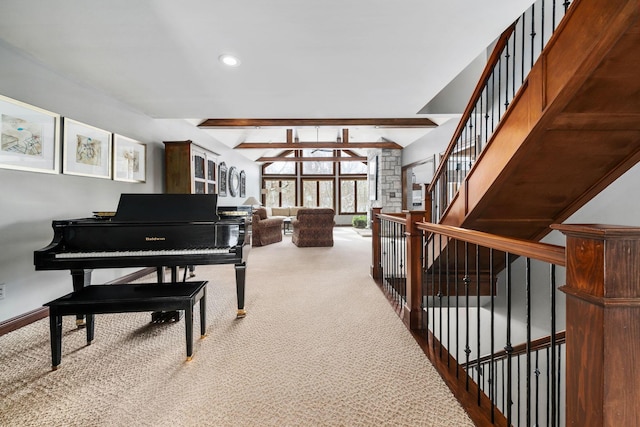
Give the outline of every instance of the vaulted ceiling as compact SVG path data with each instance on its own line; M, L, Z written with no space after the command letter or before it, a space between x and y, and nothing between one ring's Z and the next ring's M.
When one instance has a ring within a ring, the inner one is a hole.
M195 127L210 119L282 119L276 126L259 126L247 121L244 126L201 126L217 140L232 148L244 142L286 142L288 128L300 142L335 142L348 129L349 143L387 141L407 146L459 111L445 111L443 115L419 112L498 36L533 0L443 0L439 1L337 0L312 1L286 0L108 0L67 0L58 2L37 0L1 0L0 5L0 41L78 83L96 89L149 116L166 119L188 119ZM341 123L341 119L421 119L425 126L376 125L371 120L353 124ZM237 150L253 160L280 152L280 149ZM218 60L222 54L234 54L241 60L238 67L227 67ZM286 123L288 119L340 119L336 121Z

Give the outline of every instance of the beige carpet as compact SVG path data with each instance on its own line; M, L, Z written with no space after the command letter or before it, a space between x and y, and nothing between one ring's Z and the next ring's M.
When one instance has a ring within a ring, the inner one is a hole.
M193 361L185 362L184 322L152 326L149 313L102 315L96 316L96 339L91 346L85 346L85 331L75 329L73 317L64 318L62 366L56 371L50 371L49 331L47 318L0 338L0 426L456 426L473 425L369 276L370 239L347 227L336 228L334 248L296 248L288 236L280 243L251 250L247 273L246 319L235 320L235 282L233 266L198 266L196 279L208 280L207 339L195 341ZM199 321L196 314L194 331L199 331Z

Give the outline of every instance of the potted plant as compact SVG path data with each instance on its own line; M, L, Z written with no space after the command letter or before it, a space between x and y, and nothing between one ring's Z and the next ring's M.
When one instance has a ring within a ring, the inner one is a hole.
M356 228L366 228L367 226L367 216L365 215L355 215L352 219L352 225Z

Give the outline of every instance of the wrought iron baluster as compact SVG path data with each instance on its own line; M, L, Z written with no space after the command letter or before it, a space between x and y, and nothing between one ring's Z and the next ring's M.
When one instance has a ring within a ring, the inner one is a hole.
M399 239L400 243L398 248L400 256L400 262L398 267L399 271L398 286L398 302L402 305L405 300L406 267L406 259L405 255L406 251L406 237L405 228L404 224L397 224Z
M540 380L539 378L541 374L539 367L539 351L535 351L535 368L534 372L535 378L535 403L533 407L535 419L535 425L540 425L539 420L539 407L540 405L539 400L539 396Z
M398 224L394 222L391 222L392 234L392 247L393 255L391 258L391 266L393 271L391 280L390 284L393 300L397 303L397 295L396 284L398 276L398 261L399 257L398 252L398 246L397 242L398 236L397 230Z
M432 315L431 321L432 335L435 336L435 290L436 286L435 281L435 273L434 271L435 267L434 262L436 254L435 249L435 236L433 236L432 241L432 267L431 265L432 272L432 276L431 299L431 317ZM432 350L435 351L435 340L432 340Z
M494 110L495 106L495 73L492 73L492 78L491 76L492 83L491 96L492 94L491 109L491 132L493 135L494 129L494 120L495 114Z
M466 355L465 366L468 366L470 353L471 351L469 343L470 338L469 333L469 314L470 309L469 304L469 285L470 285L468 256L469 258L468 242L465 241L464 250L464 262L465 274L463 279L465 286L465 320L466 324L465 341L465 350ZM466 380L465 389L469 391L469 377L467 374Z
M561 355L563 346L560 346L557 356L557 368L556 372L557 376L557 388L558 392L557 397L557 408L559 408L561 404L559 390L561 390L562 366L562 357ZM556 425L561 425L560 413L561 411L557 409L556 416Z
M527 374L526 379L526 425L531 425L531 405L532 401L531 366L531 271L530 258L526 258L526 265L525 272L526 276L525 281L525 298L526 318L525 316L526 324L526 370Z
M459 334L459 294L459 281L458 279L460 274L459 270L458 259L458 245L459 241L457 239L453 241L455 245L454 258L454 268L455 274L454 278L455 282L455 293L456 309L455 311L456 315L456 319L455 344L456 342L455 351L455 357L457 366L460 366L459 360L459 349L460 345ZM459 378L459 369L456 368L456 378Z
M442 241L443 237L440 233L439 238L438 265L438 290L437 297L438 295L439 315L438 342L440 342L439 351L439 357L442 358L443 345L442 338L443 334L442 327L443 329L442 322L442 262L443 248Z
M513 349L511 339L511 320L512 312L511 314L512 307L511 300L512 296L511 281L511 265L508 252L505 252L505 258L507 271L506 274L506 302L507 306L506 315L506 344L504 348L507 355L506 359L507 369L507 386L506 411L507 425L511 425L512 415L512 371L511 360Z
M484 141L487 142L489 141L489 89L487 84L485 84L486 98L485 118L485 136Z
M505 104L504 102L505 109L505 113L508 108L509 104L509 98L508 94L509 84L509 62L510 56L509 49L509 45L508 40L505 44Z
M545 349L546 373L546 382L547 386L545 395L546 401L545 403L546 425L550 427L553 423L553 416L551 416L551 407L550 403L551 389L551 385L553 376L552 371L550 367L551 363L550 354L550 346Z
M517 32L514 28L514 31L511 37L513 41L512 66L512 90L511 98L512 100L515 96L516 90L516 61L517 57L516 42L517 42L516 37Z
M545 21L545 0L541 0L541 19L540 17L541 23L541 27L540 42L541 40L540 49L540 53L543 50L546 42L544 35Z
M498 110L497 119L498 123L502 116L501 107L502 107L501 100L501 95L502 73L502 57L501 55L498 59L497 68L498 72L497 85L497 93L498 95L497 108Z
M556 402L557 385L553 373L555 373L557 368L555 359L557 342L556 339L556 267L554 264L550 264L550 299L551 311L550 352L551 366L550 370L552 374L550 376L550 397L552 426L555 426L556 413L557 409Z
M450 354L451 346L450 336L451 326L451 316L450 309L451 305L450 296L451 291L450 286L450 272L449 268L450 262L450 247L451 243L449 238L447 238L446 250L445 269L446 299L447 297L447 308L446 312L447 318L447 325L446 329L447 333L446 340L447 341L446 348ZM450 367L450 362L451 358L447 356L447 367Z
M425 296L428 290L428 263L429 257L428 244L429 234L423 230L421 240L422 255L421 262L421 321L423 328L428 337L428 305L425 299Z
M524 81L526 76L525 71L525 38L526 40L525 34L525 30L526 12L522 14L521 19L521 29L522 33L521 42L522 55L521 62L521 85Z
M534 3L531 8L531 34L530 32L531 40L531 62L529 70L534 67L533 66L535 61L535 38L536 34L535 27L535 3Z
M495 404L496 396L491 384L495 382L495 361L494 357L495 351L495 303L494 280L494 271L493 266L494 248L489 248L489 268L490 302L490 367L489 371L490 395L489 394L490 402L490 411L491 421L495 423Z
M520 416L521 418L521 368L520 364L521 360L521 355L516 356L517 364L517 403L516 407L517 411L517 424L515 425L521 425Z
M479 103L479 108L477 112L479 118L476 123L480 122L479 123L479 129L475 129L478 133L478 139L476 142L476 151L475 155L477 159L481 152L483 148L483 140L482 136L483 132L483 109L482 111L483 103L483 97L484 91L481 91L479 98L478 105Z
M479 364L481 352L481 329L480 306L481 308L480 299L480 278L481 274L480 269L480 245L475 245L476 250L475 253L475 263L476 267L475 271L476 277L476 332L477 348L477 352L476 356ZM479 385L478 385L477 396L477 404L480 405L481 401L481 390ZM481 383L478 380L478 384Z

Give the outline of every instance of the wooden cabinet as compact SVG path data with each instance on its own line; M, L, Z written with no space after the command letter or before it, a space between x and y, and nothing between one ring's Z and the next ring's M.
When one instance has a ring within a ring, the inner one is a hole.
M211 151L205 149L195 144L191 141L165 141L165 193L210 194L217 194L216 169L217 154Z

